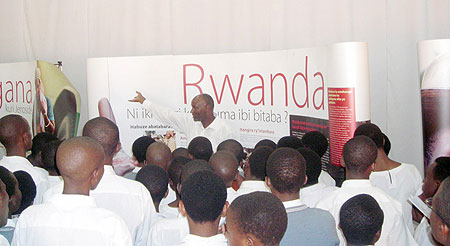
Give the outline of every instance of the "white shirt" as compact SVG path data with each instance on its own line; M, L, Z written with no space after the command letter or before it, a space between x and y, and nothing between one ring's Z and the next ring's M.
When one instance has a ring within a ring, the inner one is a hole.
M414 234L414 238L419 245L422 246L432 246L436 245L434 242L431 232L431 227L426 217L424 216L421 221L419 225L417 227Z
M201 136L208 138L212 144L213 150L216 150L217 147L222 141L233 138L232 130L226 122L218 117L217 116L214 120L208 127L204 128L201 122L193 120L192 115L184 113L177 113L170 109L157 105L153 103L146 99L143 103L143 107L148 110L153 114L154 118L162 123L167 124L174 128L174 129L183 133L186 135L188 144L194 137Z
M172 246L181 244L185 236L189 234L189 227L188 222L186 217L181 216L175 219L162 219L157 222L151 227L149 235L149 239L147 245L148 246Z
M48 178L49 182L49 187L52 187L61 183L62 181L62 177L60 176L50 176L49 174Z
M111 166L105 164L103 176L95 190L91 191L91 195L99 207L108 209L119 215L126 223L132 236L133 242L135 246L140 246L147 245L148 235L151 226L157 219L156 210L149 192L141 183L121 177L116 174ZM55 194L62 194L63 185L62 183L49 189L44 196L45 201L50 198Z
M312 208L316 206L319 201L326 197L332 192L338 189L337 187L333 186L328 186L322 183L319 183L306 187L300 189L300 198L303 203L307 206Z
M266 185L264 181L254 180L246 180L242 182L241 185L237 191L238 195L239 196L251 193L257 191L261 191L270 192L270 190Z
M171 207L167 204L163 205L160 204L159 209L159 215L164 218L177 218L179 215L179 211L178 207Z
M48 175L44 171L34 167L26 158L19 156L4 156L2 160L0 160L0 166L6 167L9 171L13 172L21 170L27 172L32 178L36 186L36 196L34 200L34 204L38 204L42 203L43 195L49 187Z
M73 195L57 194L47 203L31 206L23 211L17 223L12 244L16 246L58 246L62 245L67 246L91 245L102 246L132 246L131 236L125 223L121 218L111 211L97 207L93 198L85 195Z
M239 196L238 192L236 191L231 187L230 187L228 188L227 189L227 197L226 202L227 200L230 205L233 201L233 200Z
M337 232L342 246L345 245L345 240L341 232L338 228L339 220L339 214L341 206L349 199L359 194L367 194L372 196L378 203L384 213L384 222L383 224L380 238L375 245L397 245L401 246L405 245L412 246L417 245L408 229L404 220L403 221L402 207L400 203L392 198L380 189L372 185L368 179L362 179L358 180L347 180L343 182L342 187L329 194L330 195L319 202L316 207L329 211L335 219Z
M318 182L325 185L334 187L335 185L336 187L336 182L331 176L328 172L322 170L320 176L319 174Z
M163 198L160 203L160 209L162 205L167 205L172 202L176 200L176 195L175 191L171 189L170 184L168 184L168 193L167 197Z
M0 235L0 246L10 246L9 242L8 241L4 236Z
M412 216L412 205L408 202L409 196L416 196L417 190L421 190L422 186L422 178L419 172L415 166L410 164L401 164L401 165L393 169L386 171L372 172L370 176L370 180L373 185L379 188L398 201L402 204L404 218L410 232L413 233L414 231Z
M185 237L180 245L187 246L227 246L227 241L224 235L222 234L218 234L214 236L210 237L203 237L191 234L190 234Z

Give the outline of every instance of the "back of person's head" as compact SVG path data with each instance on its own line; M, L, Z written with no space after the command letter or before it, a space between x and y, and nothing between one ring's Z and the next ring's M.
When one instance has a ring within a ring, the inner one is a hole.
M143 164L146 159L146 153L147 149L151 144L155 142L155 140L149 136L141 136L134 141L132 145L132 151L133 155L138 162L142 164Z
M59 172L56 166L56 153L59 146L59 145L63 142L59 140L55 140L46 144L44 148L41 153L42 164L43 168L47 170L50 174L58 174Z
M192 159L199 159L207 161L209 161L210 156L213 154L212 146L211 142L207 138L200 136L191 140L188 146L188 153L191 155Z
M384 151L386 154L387 156L390 152L391 148L391 143L387 135L383 133L384 144L383 147Z
M6 191L6 186L5 186L0 177L0 227L6 226L8 218L10 211L9 213L9 208L8 203L9 197Z
M155 165L147 165L140 169L136 176L136 180L144 185L148 189L155 204L155 206L159 205L160 201L163 199L166 194L169 180L166 171L160 167Z
M297 150L300 152L300 153L304 158L306 162L306 171L307 181L306 185L313 185L318 183L318 179L321 173L322 164L319 156L316 152L309 148L301 148Z
M217 220L223 211L227 196L227 193L225 185L221 178L215 173L208 171L199 171L189 176L187 180L183 182L183 186L181 192L181 196L182 206L180 203L180 208L183 214L183 208L189 217L196 223L212 222Z
M167 170L171 160L172 159L172 155L169 147L163 143L159 142L155 142L148 147L146 153L146 161L147 165L155 165L159 166L165 170Z
M365 172L375 161L377 157L377 148L375 144L369 137L365 136L356 136L348 141L344 146L343 151L343 156L347 172L351 172L355 174L361 174Z
M34 156L38 155L41 152L45 149L45 145L53 141L57 140L59 139L55 136L47 132L42 132L40 133L39 133L33 137L32 142L31 155Z
M26 119L19 115L10 114L5 116L0 119L0 143L4 145L7 150L11 147L20 144L27 150L31 150L31 135L30 128Z
M6 187L6 191L9 197L8 205L10 214L16 211L17 211L20 205L22 198L22 194L20 191L18 182L13 173L9 171L9 170L2 166L0 166L0 179L2 180Z
M208 94L204 93L201 94L197 96L202 99L206 104L207 105L211 107L211 110L215 109L214 108L214 101L212 97Z
M450 157L444 156L440 157L435 160L436 165L434 171L434 176L435 180L437 180L441 182L450 176Z
M266 165L270 155L274 150L272 148L268 147L259 147L253 151L249 158L248 163L251 175L257 179L260 180L264 181L265 180L266 172Z
M19 214L21 214L23 210L24 210L33 204L33 202L36 196L36 186L31 176L31 175L24 171L17 171L13 173L17 180L19 185L19 188L22 194L22 199L19 207L16 212L13 213L14 215Z
M375 143L377 148L383 148L384 146L383 141L384 143L384 137L382 132L380 128L376 125L372 123L366 123L361 125L355 130L354 134L355 138L357 136L361 136L361 135L369 137Z
M104 117L97 117L88 121L83 128L82 136L90 137L96 140L103 148L106 156L112 158L119 149L117 148L120 147L119 130L116 124L110 120ZM110 162L106 164L111 164Z
M232 183L233 179L234 181L238 172L238 165L239 165L238 161L232 153L228 151L224 150L216 152L212 155L209 162L213 168L216 174L218 174L222 179L225 183L227 187L231 187Z
M299 148L304 147L302 140L297 137L293 136L285 136L281 138L280 138L277 144L277 148L286 147L294 149L298 149Z
M340 221L339 225L346 239L348 244L357 245L373 245L379 239L384 218L384 213L375 199L371 196L367 194L361 194L353 197L346 201L342 206L339 215Z
M441 184L438 190L434 196L432 206L432 211L430 219L430 223L432 230L432 234L435 240L444 245L449 245L450 241L450 188L450 179L448 176Z
M181 147L180 147L176 148L176 149L172 151L172 157L174 158L178 156L180 156L189 157L189 153L187 148Z
M267 147L271 147L269 148L275 149L277 148L277 144L273 141L269 139L262 139L264 140L260 140L254 147L254 149L256 149L260 147L266 146Z
M178 196L180 195L177 188L178 184L181 183L181 173L184 166L186 164L191 161L192 161L190 158L182 156L177 156L172 159L167 171L171 188L175 191L176 195Z
M287 227L287 216L285 208L280 200L273 194L266 192L254 192L252 193L240 196L233 200L228 211L226 221L226 228L231 237L246 241L248 245L278 245L283 237Z
M244 150L242 145L237 141L233 139L229 139L220 143L217 148L217 151L221 151L225 150L230 152L234 155L238 162L239 164L244 158Z
M184 165L181 172L180 179L181 185L186 179L187 181L188 177L194 173L201 171L207 171L214 172L214 170L212 166L207 162L203 160L198 159L196 160L192 160Z
M289 148L283 147L275 150L270 156L267 162L266 170L268 179L270 180L270 186L280 193L298 193L301 187L305 184L306 178L306 170L305 160L301 154L296 150Z
M321 158L324 155L327 150L328 146L328 141L325 135L318 131L310 131L305 134L301 139L304 146L309 148L316 152Z

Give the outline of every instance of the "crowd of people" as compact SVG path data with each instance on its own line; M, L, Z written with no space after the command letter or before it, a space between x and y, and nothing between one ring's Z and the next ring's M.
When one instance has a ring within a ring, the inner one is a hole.
M222 131L229 128L212 115L213 103L206 94L202 94L192 100L193 118L181 120L169 110L157 108L159 120L171 123L176 130L191 131L187 148L180 147L171 151L168 146L147 136L138 137L132 146L121 146L118 126L105 117L92 118L83 126L82 136L61 140L48 133L40 133L32 138L28 122L20 115L7 115L0 119L0 142L6 147L6 155L0 161L0 245L117 245L154 246L187 245L256 245L396 245L450 245L450 157L440 157L427 168L424 179L414 165L397 162L388 157L387 138L376 124L368 123L359 126L350 140L344 145L341 162L345 170L345 181L339 182L323 169L323 157L328 147L327 137L317 131L309 132L301 137L285 136L277 142L267 139L260 140L249 153L245 153L242 145L230 133ZM121 148L131 149L134 169L117 174L115 170L115 157ZM416 208L409 200L416 197L431 207L431 214ZM139 93L132 101L141 103L145 108L159 107L149 102Z

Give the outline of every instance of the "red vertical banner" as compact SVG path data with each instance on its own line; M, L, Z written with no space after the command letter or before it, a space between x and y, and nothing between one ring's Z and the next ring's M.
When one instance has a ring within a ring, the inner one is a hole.
M330 156L330 162L334 165L340 166L340 161L344 144L353 137L353 134L356 128L356 119L355 96L355 88L328 88L328 104L329 124Z

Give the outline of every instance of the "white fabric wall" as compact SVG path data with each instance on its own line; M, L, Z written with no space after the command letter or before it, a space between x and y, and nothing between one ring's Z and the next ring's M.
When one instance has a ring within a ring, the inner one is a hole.
M86 84L86 57L214 53L262 51L319 46L342 41L367 41L369 45L371 92L371 110L372 121L380 126L391 139L393 146L391 155L394 159L415 164L422 170L422 140L420 99L416 49L417 42L427 39L450 38L450 0L257 0L63 0L0 0L0 62L15 62L39 59L49 61L63 60L64 72L80 92L83 102L81 116L81 126L87 121Z

